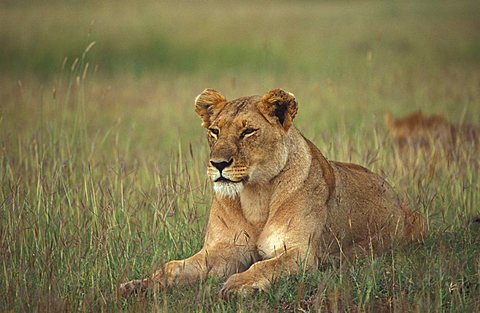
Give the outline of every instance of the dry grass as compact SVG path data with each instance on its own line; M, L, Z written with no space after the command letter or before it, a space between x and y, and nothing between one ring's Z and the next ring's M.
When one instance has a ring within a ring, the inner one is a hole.
M452 122L466 121L480 126L480 71L478 20L480 6L475 2L420 2L230 3L92 3L6 3L0 9L0 86L0 311L302 311L453 311L480 311L480 228L468 222L480 213L479 152L472 146L457 147L454 161L447 161L438 150L436 159L420 152L406 161L395 154L382 121L384 111L392 111L397 115L417 110L446 114ZM381 258L326 268L314 273L282 280L268 293L224 303L216 297L221 281L212 280L139 299L121 300L114 294L119 281L148 275L164 261L189 256L200 248L212 191L203 167L208 154L203 132L193 110L193 98L206 87L215 87L230 98L261 93L279 85L297 94L300 108L296 124L331 159L356 162L382 174L428 218L430 235L424 244L389 253ZM86 56L81 54L92 40L96 42Z

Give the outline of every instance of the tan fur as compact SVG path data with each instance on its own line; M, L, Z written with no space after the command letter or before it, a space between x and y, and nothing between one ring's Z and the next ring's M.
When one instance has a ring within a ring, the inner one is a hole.
M151 277L122 284L119 290L121 295L125 296L153 285L163 288L174 285L188 283L210 276L218 276L227 278L220 295L225 296L232 292L249 292L256 289L264 290L281 275L315 269L323 262L329 262L345 257L358 257L381 253L396 243L401 244L421 239L425 233L425 223L423 217L409 210L383 178L358 165L328 161L310 141L304 138L292 123L297 111L297 101L293 95L277 88L262 96L245 97L230 101L212 89L206 89L196 100L196 110L207 129L210 149L210 162L207 173L213 181L216 192L211 208L203 249L193 256L184 260L169 262Z
M416 112L402 118L394 119L390 112L385 114L384 119L385 123L396 146L401 149L409 147L416 148L429 148L436 145L443 148L451 148L458 143L472 143L478 145L480 138L480 131L475 127L471 125L455 125L449 122L445 117L438 115L425 116L422 112Z

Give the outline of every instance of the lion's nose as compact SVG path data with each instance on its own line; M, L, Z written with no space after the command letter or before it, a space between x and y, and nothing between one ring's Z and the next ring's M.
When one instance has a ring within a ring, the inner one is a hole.
M210 160L211 165L218 169L221 173L222 171L222 170L229 166L233 163L233 158L229 158L231 159L228 161L223 160L215 159Z

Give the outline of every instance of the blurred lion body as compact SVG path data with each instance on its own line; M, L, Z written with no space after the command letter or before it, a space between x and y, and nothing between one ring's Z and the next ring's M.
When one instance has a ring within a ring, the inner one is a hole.
M475 127L471 125L455 125L451 123L442 115L435 115L427 116L420 112L416 112L402 118L395 119L389 111L384 117L385 124L396 146L402 149L407 147L418 148L430 148L434 146L438 146L442 148L452 148L457 144L472 143L478 145L480 138L480 131Z
M211 208L204 246L198 253L186 259L168 262L150 278L128 282L120 286L120 294L125 295L155 285L163 287L192 282L210 275L228 278L221 291L223 296L233 292L249 292L255 289L265 289L279 276L305 269L309 270L317 268L321 263L336 260L341 257L358 257L381 253L394 244L402 244L421 239L426 231L423 217L407 208L404 203L384 179L359 165L328 161L313 143L304 137L292 123L297 111L297 103L294 95L276 88L263 96L244 97L231 101L212 89L207 89L196 98L196 111L207 130L210 149L210 159L208 174L213 182L215 194Z

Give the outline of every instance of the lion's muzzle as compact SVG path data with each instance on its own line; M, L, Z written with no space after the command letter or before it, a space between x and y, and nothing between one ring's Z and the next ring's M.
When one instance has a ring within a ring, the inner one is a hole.
M215 162L210 161L210 165L208 168L207 173L209 177L212 181L215 192L223 197L225 196L232 197L240 193L243 188L244 183L248 181L247 167L243 166L236 166L232 164L233 162Z

